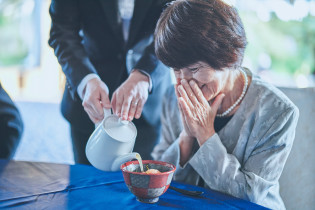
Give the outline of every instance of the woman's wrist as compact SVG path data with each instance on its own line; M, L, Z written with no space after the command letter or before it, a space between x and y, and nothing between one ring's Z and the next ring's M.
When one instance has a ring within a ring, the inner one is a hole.
M215 130L214 129L212 130L207 133L203 135L198 136L197 139L199 146L201 146L211 137L215 134Z
M186 132L181 132L180 136L179 137L180 156L180 164L181 166L185 165L187 161L188 161L190 157L193 144L193 143L195 140L195 138L187 135Z

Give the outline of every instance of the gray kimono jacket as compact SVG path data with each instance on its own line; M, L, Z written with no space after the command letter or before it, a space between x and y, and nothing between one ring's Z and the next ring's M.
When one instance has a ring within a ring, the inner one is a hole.
M180 150L178 142L178 138L180 133L183 129L177 104L177 100L174 92L174 88L168 90L163 102L162 125L162 139L152 152L154 159L165 161L174 164L177 168L174 176L174 180L183 182L194 185L198 184L200 177L204 179L206 187L232 195L239 198L245 199L269 208L276 209L285 209L284 205L279 193L279 179L292 146L295 134L295 129L297 124L299 112L296 106L278 89L262 80L258 76L253 76L252 81L244 98L239 108L229 122L217 133L211 137L199 148L197 142L195 143L192 154L188 162L182 168L179 164L180 158Z

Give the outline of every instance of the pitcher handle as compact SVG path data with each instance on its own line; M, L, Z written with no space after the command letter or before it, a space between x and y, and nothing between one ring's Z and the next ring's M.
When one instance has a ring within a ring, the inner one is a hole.
M112 113L111 114L111 109L107 109L103 108L104 114L104 119L111 115Z
M96 129L99 125L103 123L104 119L105 119L109 116L111 115L111 109L109 109L103 108L104 116L103 120L99 121L101 122L95 123L95 127Z

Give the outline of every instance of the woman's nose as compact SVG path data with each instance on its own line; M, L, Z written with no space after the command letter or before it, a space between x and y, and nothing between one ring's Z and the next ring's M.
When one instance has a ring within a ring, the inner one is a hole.
M185 70L180 70L180 79L184 79L188 81L191 79L191 72L188 70L189 71Z

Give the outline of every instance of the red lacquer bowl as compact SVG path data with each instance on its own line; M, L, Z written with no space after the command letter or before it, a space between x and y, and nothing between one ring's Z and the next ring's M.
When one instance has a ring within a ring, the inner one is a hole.
M125 163L121 165L120 169L121 169L123 174L124 180L127 186L131 193L135 195L138 201L146 203L154 203L158 201L160 196L166 192L171 182L174 173L176 169L174 165L166 162L149 160L143 160L144 170L146 171L147 168L152 169L157 169L162 173L154 174L148 174L140 172L140 167L138 161L130 161Z

